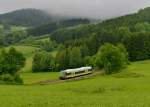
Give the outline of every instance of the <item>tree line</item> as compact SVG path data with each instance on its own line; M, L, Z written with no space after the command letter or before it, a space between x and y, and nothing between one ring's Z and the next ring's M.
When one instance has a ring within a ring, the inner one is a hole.
M149 11L150 13L150 8L148 7L149 8L142 9L137 13L120 17L104 21L100 23L96 24L85 25L69 29L61 29L51 34L50 38L58 43L63 44L66 48L69 46L73 46L71 47L86 45L89 51L90 56L96 54L99 48L99 46L102 46L105 42L114 44L121 43L124 45L127 50L129 54L129 60L134 61L148 59L150 58L149 52L150 54L150 43L149 45L150 37L150 16Z
M33 72L48 72L59 71L67 69L76 68L84 66L91 66L95 68L104 69L105 69L107 75L115 72L118 72L123 68L129 63L128 57L128 53L125 47L121 44L113 45L114 44L105 43L104 45L100 47L96 54L92 56L88 53L88 49L86 46L78 47L70 47L59 51L55 57L50 54L46 52L38 52L34 55L32 68Z
M73 46L71 47L77 46L81 46L86 45L89 51L88 53L91 55L95 55L99 48L99 47L105 43L111 43L115 45L115 44L120 43L124 44L129 54L129 59L132 61L134 61L148 59L150 58L149 52L150 54L150 43L149 45L150 37L150 25L148 22L144 22L142 23L138 23L135 25L134 26L134 30L127 26L121 26L113 28L114 27L108 28L104 26L104 28L101 27L97 29L98 30L94 32L85 28L89 26L84 27L80 27L73 29L70 30L66 29L56 32L52 35L51 36L52 40L54 40L58 43L59 43L63 44L66 48L69 46ZM90 31L91 31L94 33L90 33ZM89 29L91 28L92 29L90 25ZM107 25L108 27L110 26L108 25ZM97 25L92 25L95 26ZM87 30L84 30L85 29Z

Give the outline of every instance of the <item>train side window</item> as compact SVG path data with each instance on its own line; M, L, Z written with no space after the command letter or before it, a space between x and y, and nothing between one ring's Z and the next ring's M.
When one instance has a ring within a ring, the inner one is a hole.
M87 70L90 71L92 71L92 69Z
M66 73L66 76L71 75L71 73Z
M86 71L81 71L79 72L75 72L75 74L80 74L85 72Z

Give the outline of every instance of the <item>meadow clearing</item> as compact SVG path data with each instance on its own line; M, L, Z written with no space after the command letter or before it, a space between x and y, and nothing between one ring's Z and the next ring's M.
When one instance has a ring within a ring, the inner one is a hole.
M128 68L123 71L125 72L123 72L109 76L102 76L100 75L94 78L77 81L67 82L58 84L44 85L35 85L29 84L39 80L56 79L59 74L57 73L39 73L35 74L31 73L23 73L20 75L24 78L25 85L0 85L0 103L1 107L36 107L149 107L150 105L150 92L149 94L150 86L149 84L150 80L150 60L146 60L148 61L143 61L131 63Z

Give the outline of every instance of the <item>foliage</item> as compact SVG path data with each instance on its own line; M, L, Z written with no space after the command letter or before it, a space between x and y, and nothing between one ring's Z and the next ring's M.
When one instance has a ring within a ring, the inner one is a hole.
M32 71L35 72L47 72L55 70L54 69L55 64L54 66L55 62L54 64L54 59L51 54L44 52L39 52L35 53L35 54L33 58L32 67Z
M149 32L150 30L150 24L146 22L142 23L137 23L135 26L135 30L138 32Z
M6 51L4 49L1 53L1 57L0 55L1 59L0 62L1 66L0 70L1 74L3 74L8 73L13 75L22 68L25 64L25 59L22 53L19 52L14 49L16 48L11 47L8 52L4 52Z
M150 45L149 47L150 35L150 20L150 16L149 14L150 8L146 8L142 10L141 10L137 13L120 17L108 20L106 20L97 24L92 24L80 26L68 29L69 28L63 29L61 29L54 32L51 35L52 40L54 40L58 43L59 43L63 44L67 49L68 47L69 46L74 47L78 46L79 47L84 47L85 51L87 52L87 56L92 56L96 54L99 48L100 47L105 43L111 43L115 45L119 43L121 43L126 47L129 54L129 59L130 61L134 61L148 59L150 58L149 55Z
M60 70L70 68L75 68L83 66L83 61L84 63L82 56L81 50L80 47L74 47L72 48L70 47L66 49L58 52L55 59L56 61L57 69Z
M22 53L19 52L14 49L16 48L11 47L7 53L5 50L2 50L1 54L0 55L0 59L1 57L0 62L0 76L3 78L0 78L4 81L11 82L21 83L23 82L19 76L18 72L23 66L24 68L25 63L25 59Z
M75 47L71 49L69 55L69 64L70 68L77 68L82 66L83 65L82 62L82 57L80 49L81 48Z
M10 74L2 74L4 75L0 75L1 77L0 81L4 81L4 83L9 84L22 84L23 82L23 81L20 76L19 74L12 75Z
M70 19L59 21L53 22L46 24L33 28L29 28L28 30L28 34L31 35L37 36L47 34L49 34L59 29L70 27L72 27L82 24L88 24L91 22L87 19L79 19L81 18L77 19L79 18L73 18L75 19Z
M59 30L52 34L52 38L58 42L60 43L64 43L69 40L77 39L81 38L85 38L93 34L93 33L97 33L99 32L103 33L105 31L110 32L114 32L114 31L119 29L120 27L123 28L121 27L127 28L126 31L128 31L128 29L132 31L132 32L136 32L138 29L138 27L137 27L139 24L143 26L144 30L149 30L149 29L148 25L149 27L150 19L149 21L150 16L149 14L150 8L145 8L144 10L140 11L137 13L120 17L103 21L103 22L96 24L85 25L85 26L73 28L71 29L67 29ZM142 31L141 27L140 28ZM60 37L61 39L58 38Z
M40 40L39 44L41 48L42 49L48 52L52 51L57 48L57 45L54 40L53 42L50 38L49 40L41 41Z
M104 67L106 74L112 74L112 73L120 71L127 63L127 56L126 52L127 53L124 47L120 45L119 44L119 48L111 44L104 44L100 49L96 56L96 66L99 67Z
M119 43L118 45L117 43L117 47L120 51L121 52L125 55L123 55L124 59L123 57L125 64L129 64L130 63L128 58L129 58L127 50L123 44Z
M35 9L20 9L22 10L18 10L11 12L3 14L0 15L0 20L1 22L5 22L5 23L10 25L25 26L37 26L48 23L48 22L52 21L52 17L47 13L41 10Z
M68 49L64 49L66 50L62 50L58 52L55 59L56 61L56 66L58 70L62 70L68 68L69 66L69 54Z
M21 40L27 38L27 32L24 30L19 30L17 31L9 32L8 34L4 34L0 35L0 45L2 46L6 46L20 42Z
M140 32L142 33L135 33L133 34L128 38L125 40L127 41L126 46L129 53L129 58L131 61L135 61L140 60L149 59L150 57L150 41L149 43L150 39L150 33L146 33L142 32L144 33Z

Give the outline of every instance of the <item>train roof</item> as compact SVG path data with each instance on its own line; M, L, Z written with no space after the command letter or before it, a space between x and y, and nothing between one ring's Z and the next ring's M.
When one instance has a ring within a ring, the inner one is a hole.
M69 69L61 71L62 72L67 72L68 73L81 71L92 69L92 67L80 67L82 68Z

